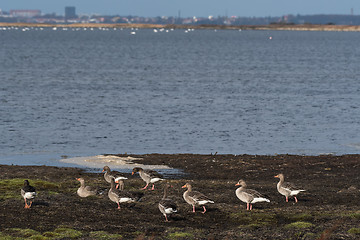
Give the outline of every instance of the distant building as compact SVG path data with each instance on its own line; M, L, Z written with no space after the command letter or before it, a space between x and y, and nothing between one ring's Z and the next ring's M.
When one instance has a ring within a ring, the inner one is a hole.
M41 11L39 10L10 10L10 15L14 17L33 18L31 17L39 16L41 15Z
M65 19L72 19L77 18L76 14L76 10L75 7L67 6L69 7L65 7Z

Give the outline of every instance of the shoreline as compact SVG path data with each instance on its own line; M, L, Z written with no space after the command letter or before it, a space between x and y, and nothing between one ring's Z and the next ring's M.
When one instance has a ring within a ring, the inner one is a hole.
M166 180L155 184L155 190L138 190L145 185L137 174L123 173L128 179L125 183L125 190L144 193L142 200L132 204L121 204L121 210L116 209L116 204L110 201L106 193L109 187L101 172L87 172L79 168L65 167L0 165L0 237L8 238L13 237L39 239L99 239L100 234L104 239L271 239L275 236L282 239L358 239L360 232L360 184L360 154L338 156L328 155L313 156L289 155L268 156L264 155L243 155L217 154L211 155L189 154L145 154L141 155L115 154L114 156L123 157L142 158L142 163L152 165L165 165L183 170L184 174L177 176L165 176ZM257 190L272 201L268 203L255 203L252 211L246 211L246 204L237 199L235 194L236 184L239 179L244 179L250 188ZM184 191L181 187L187 182L191 182L194 188L211 198L215 203L207 206L207 212L203 215L199 206L193 214L191 206L186 203L182 197ZM284 197L277 192L276 187L278 180L273 176L284 172L286 180L290 181L306 190L297 196L299 201L295 203L293 197L286 203ZM157 205L163 195L163 188L165 181L173 185L168 194L178 205L178 212L166 223ZM24 202L20 195L20 189L25 179L29 179L30 183L37 189L38 195L30 209L24 209ZM77 177L83 177L87 185L98 187L105 190L105 194L87 198L80 198L76 193L79 183Z
M288 31L337 31L356 32L360 31L360 25L331 25L309 24L301 24L297 25L287 24L280 24L258 25L240 25L236 26L230 25L231 26L221 25L182 25L168 24L164 25L160 24L120 24L114 23L112 24L90 23L58 24L38 23L10 23L0 22L0 27L35 27L52 28L56 27L63 28L130 28L151 29L155 28L176 29L201 29L244 30L265 30Z
M360 153L352 153L340 154L330 153L308 154L285 153L263 154L251 154L243 153L245 154L217 153L212 153L208 154L202 153L185 153L150 153L146 154L142 153L131 153L119 154L107 153L91 155L81 155L77 154L68 156L69 155L54 154L16 155L5 156L3 160L0 160L0 165L29 166L44 166L64 168L63 167L77 168L85 170L94 169L100 169L104 163L107 163L111 168L123 170L129 170L132 164L141 166L143 163L138 160L142 160L144 156L178 156L187 155L204 157L205 156L226 156L235 157L248 156L266 158L286 156L296 157L313 157L328 156L332 157L355 156L360 156ZM161 169L167 169L171 168L163 165L163 164L151 163L153 166L149 168L160 170ZM133 160L133 156L136 156Z

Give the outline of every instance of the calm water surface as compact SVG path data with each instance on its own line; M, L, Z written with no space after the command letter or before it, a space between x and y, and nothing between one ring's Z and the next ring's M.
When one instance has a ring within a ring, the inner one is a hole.
M87 156L108 153L186 153L277 154L284 153L314 155L326 153L340 154L360 153L360 70L359 66L360 48L360 33L334 32L246 31L229 31L197 30L186 33L182 30L155 33L152 29L141 29L132 34L130 30L73 30L32 29L26 30L0 30L0 131L0 164L34 164L65 165L57 161L63 156Z

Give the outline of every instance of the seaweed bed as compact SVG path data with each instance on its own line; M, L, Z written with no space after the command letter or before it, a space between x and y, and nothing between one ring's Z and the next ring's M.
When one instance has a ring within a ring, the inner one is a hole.
M360 203L359 179L360 155L351 155L335 156L331 155L313 156L280 155L270 156L236 155L156 154L130 155L143 158L142 163L149 164L164 164L184 171L183 175L173 176L165 180L173 186L168 195L178 203L178 213L169 218L171 222L167 222L156 206L163 194L162 188L164 182L156 184L155 191L145 190L144 195L140 202L129 204L122 204L121 210L116 209L117 205L108 199L106 192L109 186L105 181L101 172L95 173L76 168L63 168L44 166L26 166L0 165L0 239L178 239L354 239L360 239ZM271 203L256 203L252 211L246 211L246 204L237 199L234 192L238 188L234 185L240 178L245 180L250 188L256 189L270 199ZM198 207L196 213L192 213L192 208L182 199L183 190L181 186L190 181L194 189L202 192L216 202L207 206L208 211L203 215ZM285 179L307 190L298 195L299 202L295 204L293 198L288 202L275 190L278 180L273 176L281 172L285 174ZM24 202L20 195L20 189L24 179L29 179L30 183L37 189L38 195L30 209L24 209ZM85 198L78 197L76 193L79 183L76 177L84 177L86 184L106 189L103 195ZM145 184L137 175L126 174L129 179L124 185L127 190L138 191Z

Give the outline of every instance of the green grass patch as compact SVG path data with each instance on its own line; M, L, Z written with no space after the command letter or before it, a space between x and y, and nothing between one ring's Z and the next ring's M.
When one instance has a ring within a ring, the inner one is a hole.
M94 232L90 232L89 236L92 238L96 239L105 240L117 239L121 239L123 238L122 235L118 234L110 234L104 231L92 231Z
M168 239L190 239L194 237L192 233L184 232L175 232L173 233L169 233L168 237L170 238Z
M310 228L314 226L313 224L309 222L308 222L299 221L295 222L285 225L285 228L294 228L299 229Z
M49 240L49 238L39 234L40 235L34 235L28 238L25 239L34 240Z
M249 229L258 229L262 227L264 225L262 224L252 223L254 224L249 224L245 226L245 227ZM243 227L244 227L244 226L240 226Z
M24 182L25 179L15 178L13 179L6 179L0 180L0 200L2 200L14 198L21 198L20 191L23 186ZM53 192L59 189L59 184L47 181L36 179L29 179L30 185L34 186L35 187L37 191L53 191Z
M123 236L119 234L111 234L104 231L94 231L85 234L82 232L65 226L61 226L56 229L52 231L45 232L41 234L40 232L30 229L13 228L5 229L4 232L0 232L0 240L19 240L23 239L36 240L42 240L63 239L75 239L87 236L92 239L108 240L119 239L123 239ZM185 238L191 237L185 233L186 237ZM182 238L180 233L178 238Z
M15 237L27 238L31 237L35 235L40 235L40 233L34 230L30 229L14 228L9 228L11 229L7 229L6 232L9 235Z
M359 219L360 221L360 212L352 212L354 213L349 213L342 216L344 216L352 218Z
M73 239L81 237L83 235L82 232L77 230L65 227L60 227L54 230L54 232L61 238L68 238Z
M18 240L22 239L39 240L47 240L48 238L42 235L38 232L34 230L30 229L12 228L8 228L10 229L6 229L5 232L0 233L0 240Z
M360 235L360 228L352 228L348 230L348 233L358 235Z
M45 231L42 235L50 239L75 239L80 237L84 234L82 232L77 230L65 227L58 227L58 228L51 232L50 231L46 232Z
M271 213L253 212L239 212L235 213L231 213L229 217L236 221L241 225L247 225L251 227L258 228L262 226L275 225L276 225L278 221L277 220L276 215Z

